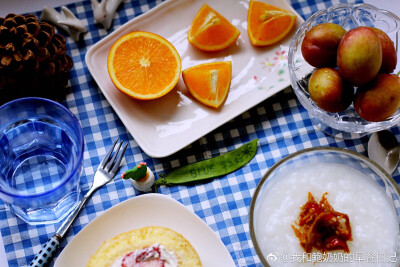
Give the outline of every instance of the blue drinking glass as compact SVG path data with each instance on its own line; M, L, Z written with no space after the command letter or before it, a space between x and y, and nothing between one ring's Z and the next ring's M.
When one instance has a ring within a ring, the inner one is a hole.
M14 214L30 224L43 224L59 222L74 209L80 197L80 188L79 184L83 161L84 143L83 131L76 117L66 108L57 102L42 98L31 97L18 99L7 103L0 107L0 197Z

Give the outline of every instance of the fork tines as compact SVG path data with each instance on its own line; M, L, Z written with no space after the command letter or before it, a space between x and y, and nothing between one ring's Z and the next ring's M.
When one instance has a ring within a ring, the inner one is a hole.
M127 144L126 142L121 151L122 143L123 145L124 141L118 142L120 138L117 138L114 142L110 150L109 150L99 166L99 168L103 168L105 171L110 173L113 175L116 173L119 167L122 160L124 154L127 148L128 142ZM117 147L114 153L114 149L117 143L118 143L118 144Z

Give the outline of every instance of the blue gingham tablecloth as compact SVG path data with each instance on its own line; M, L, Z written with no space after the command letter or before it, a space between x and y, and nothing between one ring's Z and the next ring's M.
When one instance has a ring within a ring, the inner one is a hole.
M70 73L71 92L63 103L77 116L83 128L85 139L84 167L81 180L82 189L85 193L91 184L95 170L115 138L119 137L129 142L129 148L126 153L126 161L129 167L133 167L137 162L144 161L158 174L167 172L173 168L204 159L204 155L215 156L235 148L255 138L260 140L257 155L249 164L231 174L204 184L187 186L163 187L159 189L160 193L171 196L190 209L209 225L225 245L237 266L262 266L251 241L249 230L248 213L252 195L263 174L275 163L287 155L305 148L320 146L328 146L346 148L366 155L368 137L351 140L338 140L326 135L314 126L307 112L298 101L290 88L286 89L249 110L182 150L166 158L154 159L146 155L128 132L98 88L87 69L84 59L86 52L90 47L122 24L160 4L162 0L125 1L114 20L112 28L107 31L94 25L94 21L90 1L85 1L68 5L71 11L88 25L89 31L81 42L76 43L71 38L67 38L68 52L73 58L74 66ZM30 226L14 216L0 200L0 227L9 266L27 266L59 225L50 225ZM129 198L141 193L134 190L129 181L116 178L113 182L99 189L87 203L74 223L61 245L61 250L87 224L106 210ZM317 0L290 0L291 4L305 20L314 12L345 1L331 0L327 1ZM398 168L394 174L395 181L400 182L400 178ZM392 131L400 137L399 130L396 126ZM361 1L355 0L348 0L352 3ZM40 17L40 11L35 14Z

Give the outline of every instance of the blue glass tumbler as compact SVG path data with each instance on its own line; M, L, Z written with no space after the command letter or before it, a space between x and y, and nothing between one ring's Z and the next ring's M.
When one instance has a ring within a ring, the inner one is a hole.
M80 196L80 188L79 184L83 161L84 143L83 131L76 117L64 106L52 100L31 97L18 99L7 103L0 107L0 197L13 213L29 224L45 224L59 222L75 208Z

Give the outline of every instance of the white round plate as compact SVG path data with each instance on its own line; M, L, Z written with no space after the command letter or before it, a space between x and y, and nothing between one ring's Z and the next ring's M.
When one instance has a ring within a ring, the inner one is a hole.
M151 193L135 197L125 201L111 208L95 219L82 229L64 249L55 262L55 267L75 267L86 266L90 257L99 247L103 242L119 234L130 230L147 226L162 226L167 227L183 235L191 244L197 252L204 267L221 266L227 267L235 265L228 251L222 242L207 224L191 211L179 202L172 198L161 194L155 194Z

